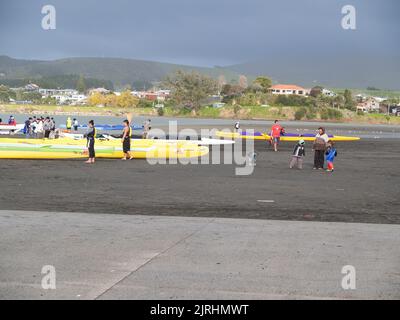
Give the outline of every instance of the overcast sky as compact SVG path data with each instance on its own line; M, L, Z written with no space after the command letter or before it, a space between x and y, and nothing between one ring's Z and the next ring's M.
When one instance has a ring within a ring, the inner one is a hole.
M246 62L277 54L290 57L310 54L323 56L344 55L354 56L364 54L384 59L386 55L400 55L400 0L241 0L167 0L136 1L120 0L107 1L91 0L0 0L0 53L17 58L40 59L53 59L78 56L121 57L204 66L227 65ZM341 27L342 7L348 4L355 6L357 15L357 30L345 30ZM56 30L43 30L41 26L42 15L41 10L46 3L56 7Z

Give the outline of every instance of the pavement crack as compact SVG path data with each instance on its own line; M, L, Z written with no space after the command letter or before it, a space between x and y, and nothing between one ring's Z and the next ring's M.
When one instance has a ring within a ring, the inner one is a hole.
M180 239L164 250L160 252L130 272L112 285L101 293L94 297L94 301L99 299L115 287L121 283L126 279L128 278L136 272L141 269L160 256L164 254L175 247L184 242L196 234L203 230L217 219L215 218L214 218L201 226L186 236Z

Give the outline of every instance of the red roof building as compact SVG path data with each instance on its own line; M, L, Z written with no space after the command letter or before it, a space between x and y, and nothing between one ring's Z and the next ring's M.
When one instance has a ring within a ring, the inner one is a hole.
M293 94L300 95L307 95L309 94L309 90L299 86L295 85L278 84L270 87L270 91L274 94L293 95Z

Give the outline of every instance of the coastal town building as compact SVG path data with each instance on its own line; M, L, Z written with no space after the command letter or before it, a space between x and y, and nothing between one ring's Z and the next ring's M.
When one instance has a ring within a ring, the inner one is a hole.
M151 101L165 101L165 100L170 94L170 90L158 90L156 91L133 91L131 92L132 94L140 99L145 99Z
M278 84L270 87L269 91L270 90L272 94L281 95L302 95L304 96L308 95L310 90L304 88L296 85Z
M368 112L379 112L380 110L380 102L376 99L373 97L367 97L365 101L361 102L359 102L356 108L357 108L357 111Z
M98 93L106 95L107 94L111 93L111 91L107 89L103 88L96 88L89 90L88 95L93 95L94 93Z
M336 93L332 91L325 88L322 89L322 94L329 97L336 97L337 95Z

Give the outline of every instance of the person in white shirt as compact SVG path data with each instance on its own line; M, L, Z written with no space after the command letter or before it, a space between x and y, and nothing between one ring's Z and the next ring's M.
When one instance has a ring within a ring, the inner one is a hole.
M43 138L44 130L43 123L43 119L39 119L41 120L38 120L36 127L36 131L38 139L39 138Z
M320 127L316 136L313 144L314 156L314 169L317 170L324 169L325 155L327 144L329 140L329 136L325 133L325 128L321 127Z

